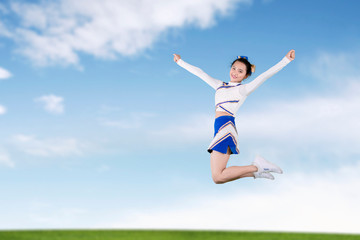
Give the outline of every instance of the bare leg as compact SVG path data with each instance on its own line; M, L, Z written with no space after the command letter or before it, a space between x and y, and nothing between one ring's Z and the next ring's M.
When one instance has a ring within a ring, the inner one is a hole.
M225 154L215 151L214 150L211 154L211 165L212 177L214 181L216 184L220 184L235 180L240 178L247 177L254 177L253 173L257 171L257 167L253 166L254 165L244 166L234 166L226 168L226 166L230 157L230 153Z

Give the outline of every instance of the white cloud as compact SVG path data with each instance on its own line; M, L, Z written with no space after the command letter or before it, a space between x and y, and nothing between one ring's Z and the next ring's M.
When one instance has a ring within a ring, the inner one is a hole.
M129 209L125 218L109 226L114 228L177 229L202 229L251 230L321 232L331 232L360 233L358 226L358 218L360 211L358 204L360 200L360 193L356 190L360 184L360 161L356 165L346 166L332 172L318 172L314 175L305 173L277 175L276 181L262 180L254 180L254 183L249 182L245 184L257 185L246 189L238 190L241 186L237 186L234 192L222 194L216 193L193 197L187 201L182 200L176 203L169 203L165 206L143 209Z
M1 3L0 4L0 13L6 13L4 14L8 13L8 11L6 7Z
M54 114L62 114L64 111L64 107L63 103L64 99L61 97L53 95L47 95L35 99L35 101L44 103L44 107L47 112Z
M87 147L82 143L78 140L73 138L59 138L43 139L39 139L35 136L23 135L24 134L19 134L12 137L12 143L21 151L26 153L30 155L48 157L64 156L75 155L83 155L83 150Z
M7 26L3 26L5 25L0 21L0 36L2 36L10 38L13 36L10 31L5 27ZM1 11L1 4L0 6L0 13Z
M236 120L237 130L238 128L241 152L244 144L269 146L272 144L283 153L299 153L299 146L310 149L306 154L331 153L338 156L347 157L360 153L359 145L360 145L360 97L358 93L360 89L360 84L353 83L342 88L342 92L329 96L320 95L316 96L308 96L284 102L268 102L250 112L242 113L240 108L240 113ZM158 121L156 116L149 118L130 118L112 122L102 122L103 125L138 131L133 141L145 141L141 144L161 147L166 146L185 146L197 144L202 145L206 148L210 142L213 135L213 114L189 114L185 117L173 117ZM131 138L125 139L132 142Z
M179 145L188 144L192 144L195 142L204 142L208 141L210 142L213 135L213 124L214 120L212 115L202 114L197 113L195 114L188 114L186 117L176 118L166 124L162 123L158 128L149 129L145 131L153 141L154 139L154 143L160 144L181 144Z
M4 106L0 105L0 115L5 114L7 110Z
M349 78L358 77L359 75L360 64L358 60L359 51L355 51L351 53L344 52L332 53L323 51L312 57L313 61L309 66L309 62L302 63L301 68L304 72L308 72L317 79L323 81L331 86L341 87Z
M26 222L21 222L17 225L21 228L28 228L30 229L37 228L37 226L42 226L45 228L60 228L59 226L71 228L75 225L79 225L78 223L83 221L81 219L86 217L88 211L80 207L71 207L65 206L64 202L60 201L52 202L48 200L39 200L42 198L37 198L30 201L25 205L29 207L23 210L22 215ZM11 227L15 229L14 224ZM29 220L28 223L26 220Z
M97 172L102 173L103 173L107 172L111 170L110 166L104 164L102 165L101 166L97 168Z
M104 126L113 127L121 129L138 129L143 127L149 119L153 118L156 114L155 113L147 112L133 112L126 114L126 117L116 117L116 120L105 118L99 120L100 124ZM104 107L103 111L112 111L119 112L118 108L113 110L109 109L105 109Z
M206 145L213 135L212 129L213 117L205 114L188 114L185 118L183 115L170 117L155 113L147 112L132 112L124 116L110 117L115 120L108 120L109 117L105 118L99 120L99 124L115 130L108 135L112 135L117 147L120 143L121 149L132 149L140 145L144 148L163 148L164 146L177 148L177 146L185 146L192 144L204 143Z
M240 132L248 137L298 142L312 144L319 142L326 143L332 142L336 144L343 141L351 141L360 144L360 140L358 137L360 134L360 104L360 95L351 93L350 90L345 90L343 93L328 97L320 96L314 96L287 102L274 102L266 105L258 112L243 114L238 124ZM357 89L360 91L360 84Z
M6 79L11 77L12 75L9 71L5 69L0 67L0 80L2 79ZM1 32L1 27L0 30Z
M15 164L11 159L10 155L6 152L2 150L0 150L0 165L2 165L13 168L15 167Z
M201 28L211 27L216 21L216 17L230 14L238 3L251 4L253 0L226 0L222 1L212 0L193 1L191 0L179 1L158 0L150 1L82 0L76 1L64 0L53 2L42 2L38 4L15 2L11 4L11 9L20 18L20 24L14 28L14 37L19 44L19 51L37 64L46 65L51 63L78 64L80 52L103 58L114 58L118 55L133 55L150 47L158 40L159 36L168 30L189 25L194 25Z
M360 154L360 137L360 98L358 94L360 86L354 83L343 89L341 93L329 96L317 95L319 96L308 96L284 102L269 102L251 111L244 113L240 111L236 121L239 137L241 152L244 144L268 146L272 144L282 152L294 152L298 153L299 147L310 148L313 153L326 152L348 157L354 154ZM133 121L129 119L125 122L117 122L123 127L138 129L141 137L134 140L138 141L152 139L145 144L155 146L185 146L197 144L207 147L213 136L213 125L214 119L212 114L197 114L188 114L184 117L175 117L164 119L157 124L157 117L153 118L151 123Z

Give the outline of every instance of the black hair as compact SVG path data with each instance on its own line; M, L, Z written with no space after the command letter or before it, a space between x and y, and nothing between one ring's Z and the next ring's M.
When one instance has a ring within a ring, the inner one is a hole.
M239 58L235 59L232 63L231 66L232 67L234 63L238 61L239 62L241 62L245 64L246 68L246 76L249 77L250 77L252 73L251 68L252 70L252 66L251 64L247 59L243 58Z

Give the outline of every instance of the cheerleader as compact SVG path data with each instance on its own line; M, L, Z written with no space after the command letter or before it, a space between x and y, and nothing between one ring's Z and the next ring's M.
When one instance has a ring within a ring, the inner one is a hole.
M257 155L251 165L243 166L236 166L226 167L231 154L239 154L238 143L237 144L238 135L235 124L235 116L238 110L248 96L266 80L278 72L288 64L295 59L295 50L290 50L282 60L249 83L243 84L243 80L247 79L255 70L255 65L250 64L247 56L239 56L233 61L230 71L230 82L224 82L213 78L204 72L199 68L186 63L178 54L174 54L174 61L180 66L203 80L215 90L215 110L214 137L208 148L210 155L210 159L212 178L216 184L220 184L246 177L274 179L274 176L270 173L282 173L281 168L274 164Z

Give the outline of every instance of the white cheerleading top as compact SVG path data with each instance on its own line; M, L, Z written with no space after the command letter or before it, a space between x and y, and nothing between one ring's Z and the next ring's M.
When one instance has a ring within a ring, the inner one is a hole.
M226 112L234 116L247 97L258 87L269 78L275 74L288 64L291 61L285 56L281 61L260 75L252 81L250 83L244 84L233 82L226 83L220 80L213 78L204 72L199 68L191 65L180 59L177 62L177 64L203 80L213 88L216 90L215 97L215 107L216 111Z

